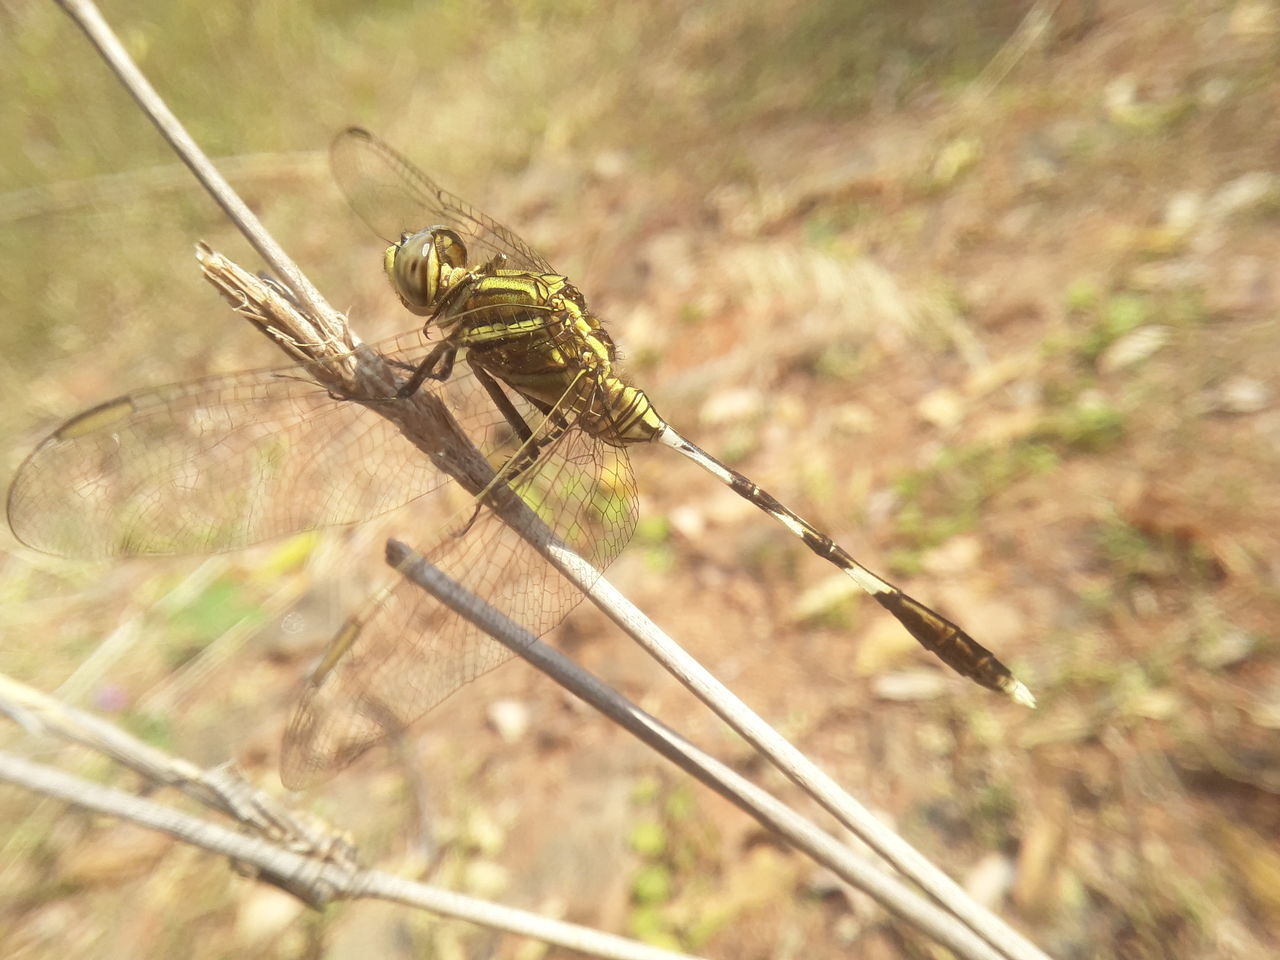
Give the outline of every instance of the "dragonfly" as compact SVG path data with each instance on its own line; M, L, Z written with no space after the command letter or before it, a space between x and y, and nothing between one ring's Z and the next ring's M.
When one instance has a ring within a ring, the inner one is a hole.
M432 520L438 532L424 553L433 565L538 636L550 632L583 595L503 521L488 498L497 483L515 494L565 543L600 570L628 543L637 522L636 491L627 449L638 444L662 445L682 454L779 522L816 554L842 571L957 673L1032 707L1034 696L993 654L955 624L858 562L835 541L759 486L679 434L619 371L617 346L576 287L513 232L443 189L392 148L361 128L341 132L331 145L331 171L353 208L387 243L383 269L404 307L424 320L422 328L373 346L403 378L391 397L337 397L298 364L147 389L117 397L69 419L38 445L21 466L8 493L7 518L18 540L45 553L86 558L213 553L319 528L355 524L403 507ZM466 683L509 659L511 652L402 578L396 578L347 619L303 684L281 750L281 780L291 788L310 786L333 775L380 741L407 728ZM495 473L485 491L465 490L402 435L387 409L424 390L437 397Z

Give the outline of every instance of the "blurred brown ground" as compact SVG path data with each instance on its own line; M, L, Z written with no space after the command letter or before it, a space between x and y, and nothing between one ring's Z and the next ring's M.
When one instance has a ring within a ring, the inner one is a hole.
M349 122L375 129L440 180L538 245L585 290L628 356L627 370L676 425L999 652L1041 699L1031 714L947 675L873 605L828 588L829 571L768 520L663 450L633 452L646 519L610 578L831 773L1056 957L1263 957L1280 943L1280 377L1280 6L1274 2L887 3L570 5L511 1L378 8L357 4L123 5L105 10L154 82L289 249L367 338L413 326L381 284L377 249L328 184L322 147ZM411 873L430 845L444 885L719 957L925 956L929 947L516 664L470 686L427 718L410 748L426 794L411 798L398 758L377 753L300 802L355 832L372 863ZM60 419L125 389L278 361L200 280L189 253L196 238L254 264L52 3L0 9L0 118L0 452L8 471ZM209 559L90 566L0 543L0 670L103 711L200 763L239 757L256 781L275 786L275 750L295 685L338 617L382 576L379 555L392 521ZM0 803L0 939L12 956L533 956L528 944L363 903L311 915L215 859L6 789ZM808 810L677 686L584 606L552 639L668 722ZM529 722L501 737L493 721L495 701ZM96 763L36 752L98 777ZM12 730L6 748L33 749Z

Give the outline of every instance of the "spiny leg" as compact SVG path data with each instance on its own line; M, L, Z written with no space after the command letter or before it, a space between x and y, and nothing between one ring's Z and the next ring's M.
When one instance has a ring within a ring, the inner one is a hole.
M483 386L490 398L519 438L522 444L529 442L533 435L532 430L498 383L484 368L473 362L469 362L477 381Z
M405 399L413 395L428 378L442 382L451 376L458 348L457 344L451 339L446 339L437 345L427 354L409 379L400 385L392 399Z
M565 435L571 425L562 408L584 373L580 373L554 407L543 409L541 404L534 404L545 414L536 431L531 427L493 377L477 364L471 363L473 372L522 443L502 465L487 486L477 495L475 508L467 522L453 534L456 538L466 535L476 521L487 496L498 483L516 484L526 472L535 467L545 451Z
M917 601L863 566L833 541L746 477L716 459L666 425L657 437L659 441L685 455L729 486L733 491L772 516L799 537L814 553L838 567L903 624L913 637L957 672L990 689L1004 692L1017 702L1030 707L1035 707L1034 695L995 656L954 623Z
M482 367L472 362L468 362L475 376L521 442L520 450L525 449L533 440L533 431L498 383ZM480 515L483 504L483 493L477 499L471 515L465 524L452 535L456 537L466 536ZM510 458L498 471L495 479L508 475L508 469L511 462ZM535 457L538 448L535 446Z
M459 346L456 328L423 359L411 377L397 389L395 399L405 399L413 395L427 379L443 382L451 375ZM473 293L478 282L491 271L494 261L489 261L478 270L474 270L456 282L440 296L427 323L427 327L443 328L446 324L456 326L466 315L482 312L483 307L458 312L454 309Z
M442 295L427 324L427 328L450 329L448 335L422 361L409 379L398 388L395 399L404 399L416 392L427 379L443 382L451 376L457 353L463 346L470 346L480 338L461 321L472 316L499 315L506 304L485 303L463 310L454 309L471 297L485 294L485 282L495 279L488 275L495 258L457 283ZM545 304L529 303L520 305L520 310L526 312L538 311L551 312ZM495 401L506 417L510 404L505 408L495 397ZM510 336L504 332L497 336Z
M568 414L573 410L572 398L577 395L579 382L590 375L583 369L574 378L554 405L543 409L543 404L530 400L544 415L536 429L531 428L506 397L498 404L501 409L509 409L514 418L511 426L524 437L521 445L512 453L477 499L483 502L487 494L499 483L511 484L518 481L525 473L536 465L545 451L556 444L568 431L572 425ZM477 368L478 379L495 393L502 394L501 388L489 377Z

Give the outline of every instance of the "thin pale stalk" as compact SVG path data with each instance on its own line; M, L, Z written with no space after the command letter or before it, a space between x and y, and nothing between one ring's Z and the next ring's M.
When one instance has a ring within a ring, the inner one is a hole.
M201 184L271 268L283 281L298 301L319 317L332 319L338 315L268 232L196 143L139 69L94 4L88 0L56 0L81 29L160 133Z
M765 826L906 921L962 957L995 960L1003 956L947 912L924 899L881 868L863 858L781 802L689 742L610 687L436 569L408 547L394 540L387 542L388 562L398 571L546 675Z
M176 789L209 808L227 814L259 834L274 840L286 840L290 850L316 855L335 862L354 865L354 851L347 836L313 817L299 818L269 796L246 782L230 765L209 770L143 742L116 725L0 673L0 713L7 714L34 736L51 736L80 745L108 757L154 784Z
M365 870L295 853L267 840L245 834L154 802L0 751L0 780L95 812L118 817L251 866L274 883L309 900L341 898L378 898L421 908L443 917L461 920L613 960L693 960L689 955L660 949L598 931L479 900L373 870Z
M769 725L587 563L547 531L538 519L512 495L515 504L499 509L500 516L586 594L599 609L765 757L873 849L1010 960L1049 960L1046 954L978 902L899 835L882 823L806 756Z

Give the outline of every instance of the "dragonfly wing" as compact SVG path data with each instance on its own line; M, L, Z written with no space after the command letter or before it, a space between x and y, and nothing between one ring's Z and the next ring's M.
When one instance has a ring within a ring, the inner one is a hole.
M357 522L392 510L436 488L449 479L401 435L393 424L359 403L337 400L308 378L302 366L255 371L167 386L119 397L70 419L37 447L20 468L8 495L8 519L17 538L28 545L53 554L89 558L150 554L196 554L222 551L310 529ZM434 385L482 450L498 447L510 430L470 374L461 372L445 385ZM419 337L406 335L387 355L409 365L426 352Z
M501 254L506 256L510 267L545 274L556 273L549 263L514 233L435 183L403 156L364 129L350 128L337 135L331 147L331 166L334 177L353 208L374 232L389 242L397 242L404 233L415 233L433 225L445 225L457 231L467 244L471 264L480 264Z
M293 789L327 779L382 739L409 726L460 687L512 657L511 652L407 580L401 580L373 599L334 641L340 644L304 688L286 733L281 762L282 781ZM566 435L515 488L530 506L565 540L599 569L611 562L631 537L636 521L634 482L625 450L605 445L575 430ZM491 511L484 508L462 536L447 534L425 555L444 573L536 635L547 633L581 600L583 594Z

